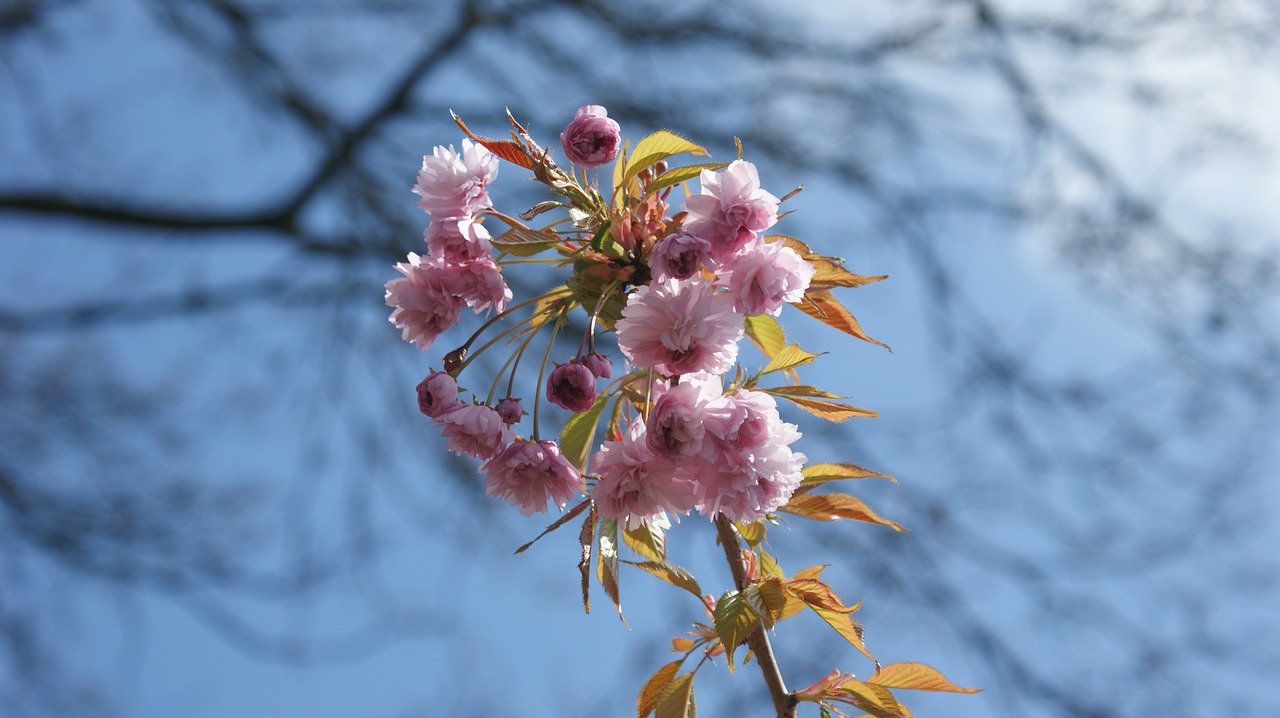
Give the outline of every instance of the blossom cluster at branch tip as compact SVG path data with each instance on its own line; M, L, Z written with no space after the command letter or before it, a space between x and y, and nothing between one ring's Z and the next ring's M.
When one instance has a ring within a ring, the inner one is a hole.
M514 119L512 140L499 142L467 134L460 148L437 146L423 160L413 191L430 218L423 235L425 254L411 253L385 288L391 319L404 339L425 350L461 320L462 310L498 314L444 359L444 371L431 372L418 386L418 408L437 425L450 451L482 460L487 492L528 514L563 505L585 490L601 516L628 526L670 527L670 519L694 511L754 522L785 504L799 484L804 455L789 448L801 436L794 425L782 421L771 395L725 381L735 367L749 316L778 315L784 304L801 302L815 273L814 265L781 239L760 234L778 221L779 199L762 188L756 166L741 159L684 173L682 180L697 176L699 188L676 209L669 204L668 153L625 174L632 185L601 193L559 167ZM528 411L510 392L526 348L543 326L561 326L568 311L581 306L590 319L577 356L550 368L534 402L532 436L517 433ZM499 171L499 156L528 168L563 201L542 203L519 216L527 218L564 206L573 225L533 229L494 209L489 190ZM520 243L534 241L533 252L555 249L570 272L563 287L521 305L535 304L527 319L512 319L505 311L514 298L502 274L502 265L528 255ZM600 105L582 106L560 135L567 160L578 167L593 168L621 159L621 128ZM570 461L556 441L539 438L539 400L577 415L615 401L605 440L595 451L583 446ZM498 336L478 349L482 352L503 337L516 349L501 371L511 371L506 396L495 401L502 378L495 379L487 399L464 401L456 379L472 361L471 346L490 326ZM612 330L626 365L615 382L613 361L594 345ZM512 228L499 236L481 222L494 216Z

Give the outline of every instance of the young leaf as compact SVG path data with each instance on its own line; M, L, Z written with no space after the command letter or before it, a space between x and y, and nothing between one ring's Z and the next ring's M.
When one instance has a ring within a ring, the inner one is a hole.
M881 686L868 684L856 679L850 679L843 684L839 690L843 694L842 698L876 718L908 718L909 714L897 701L891 692Z
M881 517L862 501L850 495L838 493L817 494L797 493L780 510L807 518L823 521L830 521L838 519L849 519L888 526L899 532L906 532L906 528L897 523Z
M800 348L798 344L790 344L771 357L771 361L759 373L763 375L778 371L784 371L795 367L812 363L813 359L826 353L811 353Z
M890 350L889 346L871 338L861 327L852 313L836 300L829 290L806 291L803 301L792 304L803 312L834 328L858 338Z
M706 156L707 152L703 147L667 130L659 130L640 140L632 151L630 160L619 185L626 183L641 171L670 156L683 153Z
M696 646L696 642L691 639L683 637L672 637L672 652L687 653L693 650Z
M772 359L787 346L785 333L780 323L770 315L763 314L745 317L745 333L767 358Z
M701 599L703 594L695 578L684 568L663 562L652 561L640 562L625 561L629 564L636 567L677 587L688 591L697 598Z
M656 178L650 183L645 196L653 194L664 189L700 176L701 170L718 171L726 167L728 163L703 163L672 168Z
M624 626L627 626L620 604L620 593L618 579L619 574L618 537L618 527L615 519L602 519L599 524L599 529L597 537L597 578L612 601Z
M911 662L886 664L865 682L890 688L959 693L981 693L981 689L967 688L956 685L947 679L937 670L925 664Z
M856 275L843 268L843 259L818 254L802 241L786 235L769 235L763 238L765 242L780 241L814 266L815 272L810 281L810 289L816 290L829 289L835 287L856 287L886 279L889 275L871 276Z
M812 605L810 607L820 618L834 629L861 653L869 659L879 668L879 663L868 650L863 641L863 629L860 623L850 615L846 613Z
M635 529L625 529L623 533L624 542L636 553L651 561L658 562L665 562L666 558L665 543L665 537L662 528L646 523Z
M468 137L501 158L528 169L533 167L534 163L533 159L522 145L512 140L497 140L478 136L471 132L460 117L450 111L452 117L457 125L463 132Z
M687 673L677 677L669 683L658 695L655 707L655 718L696 718L696 712L692 681L693 673Z
M555 530L581 513L591 503L589 498L574 507L550 525L542 532L532 540L518 548L514 554L520 554L529 548L542 537Z
M660 693L675 677L684 661L684 657L665 665L652 674L643 686L637 697L637 718L645 718L653 712Z
M782 579L775 577L747 587L744 594L749 606L761 619L766 628L771 628L778 622L788 617L785 612L789 596Z
M764 540L766 533L766 528L762 520L747 524L735 523L736 529L745 542L752 548L757 548Z
M844 605L836 593L824 582L816 578L794 578L786 581L783 585L787 591L801 600L807 605L814 607L819 607L839 613L849 614L854 612L859 608L860 603L850 607Z
M877 412L828 398L814 398L815 395L829 395L829 393L804 384L803 386L779 387L759 390L789 400L809 413L832 422L838 423L856 417L878 417Z
M848 479L873 478L884 478L896 482L892 476L879 473L851 463L818 463L805 466L801 472L803 479L800 485L810 487L833 481Z
M589 614L589 594L591 558L592 548L594 544L594 533L597 517L593 503L580 531L579 539L581 550L581 558L578 566L580 573L584 612Z
M716 631L725 650L729 667L732 673L734 667L733 655L736 647L756 629L759 618L750 607L743 594L737 591L730 591L723 595L717 603L713 615Z
M598 423L609 395L602 393L593 405L585 411L571 416L566 422L560 435L560 448L563 456L580 469L584 470L590 451L593 446Z
M553 233L521 227L513 227L491 240L492 245L502 252L519 257L527 257L532 256L552 247L561 241L561 238Z

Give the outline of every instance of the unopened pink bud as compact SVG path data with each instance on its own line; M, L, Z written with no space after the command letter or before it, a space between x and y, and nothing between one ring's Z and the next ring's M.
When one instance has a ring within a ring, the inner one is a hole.
M444 371L453 376L458 372L466 358L467 352L466 347L461 347L452 351L446 355L443 361L443 365Z
M546 393L548 401L572 412L576 413L588 410L594 404L596 396L596 377L587 367L577 363L571 362L557 366L548 379Z
M569 160L576 165L587 168L594 168L613 161L617 155L620 144L620 128L617 122L607 117L607 111L603 106L589 105L578 109L574 119L561 135L562 146Z
M599 379L608 379L613 377L613 369L611 360L605 355L597 353L593 353L579 359L579 362L588 368L595 377Z
M417 387L418 405L422 414L434 418L458 406L458 389L455 379L445 372L431 372Z
M519 422L524 413L521 403L518 398L508 397L498 403L497 410L503 421L506 425L510 426Z

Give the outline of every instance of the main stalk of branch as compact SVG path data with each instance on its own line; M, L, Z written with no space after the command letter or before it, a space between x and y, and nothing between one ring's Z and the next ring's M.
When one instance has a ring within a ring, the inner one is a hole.
M745 641L755 656L771 695L778 718L795 718L797 703L795 696L788 692L772 650L767 631L762 622L758 621L756 628ZM736 589L742 591L746 586L746 570L743 560L741 547L737 531L730 519L721 514L717 514L714 521L720 542L724 551L732 573Z

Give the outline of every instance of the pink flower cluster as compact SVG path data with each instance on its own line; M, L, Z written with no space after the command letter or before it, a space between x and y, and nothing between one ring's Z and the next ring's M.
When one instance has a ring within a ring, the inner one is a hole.
M767 242L756 234L777 222L778 199L760 187L757 170L753 164L737 159L721 172L701 171L701 193L686 199L684 229L661 238L653 247L648 262L655 281L631 294L617 326L620 349L635 366L655 369L670 377L700 371L721 374L733 367L746 315L779 314L784 303L800 301L815 272L813 265L780 241ZM715 276L708 281L703 273Z
M459 397L459 389L453 377L444 372L432 372L417 387L420 412L432 418L447 442L447 449L455 453L485 460L479 470L486 475L486 493L518 507L525 516L546 511L549 499L561 508L583 488L583 478L552 441L526 441L515 436L511 427L520 421L523 411L519 401L510 397L503 399L496 408L485 404L463 402Z
M723 514L736 521L753 522L784 505L800 483L805 455L791 450L790 445L801 436L794 425L782 422L771 395L742 389L725 396L718 376L701 372L682 376L680 383L665 390L653 405L646 420L634 420L621 440L606 442L593 458L592 471L600 477L591 494L602 517L615 518L632 529L644 523L669 528L668 513L683 514L695 509L705 515Z
M491 253L490 235L474 217L475 213L492 206L487 187L498 173L498 158L481 145L463 139L461 154L450 147L436 146L431 156L425 156L413 191L421 197L418 206L431 214L431 220L424 234L428 256L409 253L408 262L396 264L396 269L404 276L386 282L385 303L393 309L389 321L401 330L403 338L425 351L441 333L458 323L463 306L479 313L493 308L500 312L512 296Z

